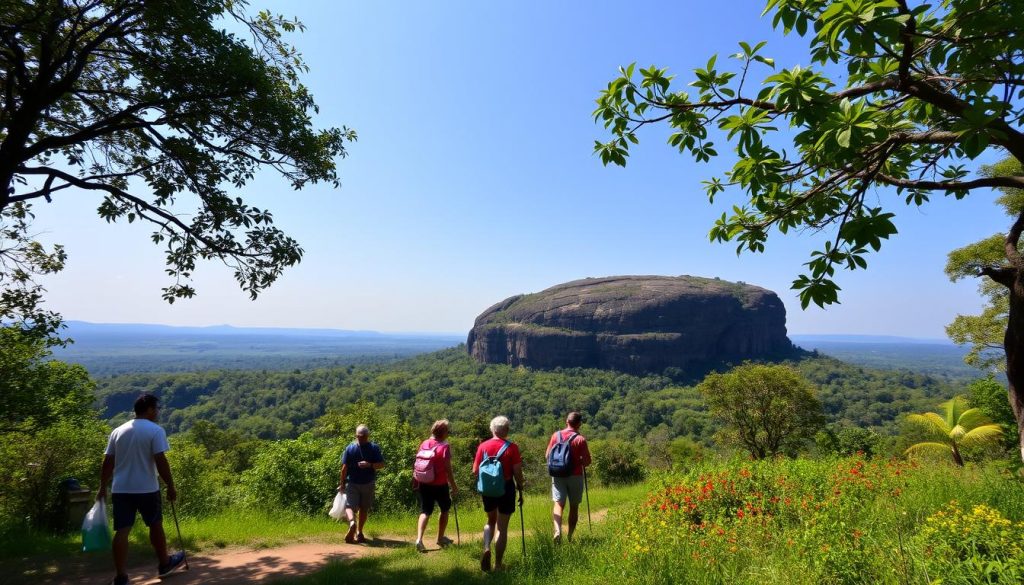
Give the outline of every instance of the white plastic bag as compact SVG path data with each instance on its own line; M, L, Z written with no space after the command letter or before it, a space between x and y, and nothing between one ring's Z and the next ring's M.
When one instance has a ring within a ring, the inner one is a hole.
M83 522L82 529L82 551L87 552L109 550L111 549L111 535L107 520L105 502L100 498L94 505L86 515Z
M344 493L338 492L335 497L331 508L329 512L329 516L334 519L340 521L345 517L346 497Z

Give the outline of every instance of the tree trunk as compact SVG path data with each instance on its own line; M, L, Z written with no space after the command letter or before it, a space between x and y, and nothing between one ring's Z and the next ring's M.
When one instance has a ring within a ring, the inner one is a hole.
M1007 330L1004 339L1004 347L1006 355L1006 373L1008 381L1008 398L1017 423L1021 460L1024 461L1024 277L1024 271L1019 271L1010 290L1009 313Z
M953 459L956 465L960 467L964 467L964 461L958 449L957 445L954 442L951 447Z

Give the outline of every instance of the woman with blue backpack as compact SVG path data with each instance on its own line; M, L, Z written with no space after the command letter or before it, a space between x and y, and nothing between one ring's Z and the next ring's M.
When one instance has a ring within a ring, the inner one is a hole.
M510 427L509 419L504 416L496 416L490 423L492 438L481 443L478 448L474 459L473 472L477 479L477 489L481 493L484 509L488 516L483 535L483 552L481 558L481 569L486 572L491 570L491 553L492 537L494 542L494 570L503 569L503 556L506 548L508 527L511 515L515 512L517 490L519 494L518 502L521 508L523 501L524 478L522 472L522 459L518 446L507 439Z
M450 431L450 424L446 418L433 422L430 438L422 442L416 456L413 472L414 487L420 506L415 546L418 552L426 552L423 538L429 518L436 504L441 510L438 521L438 532L437 545L443 547L452 544L452 540L445 536L449 511L452 506L452 500L458 490L452 470L450 447L446 440Z

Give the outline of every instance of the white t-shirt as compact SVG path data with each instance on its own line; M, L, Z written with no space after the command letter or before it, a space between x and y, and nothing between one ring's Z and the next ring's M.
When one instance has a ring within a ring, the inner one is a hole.
M165 432L160 426L149 420L137 418L129 421L116 428L110 435L105 453L114 457L114 467L112 493L150 493L160 490L154 455L168 451L169 447Z

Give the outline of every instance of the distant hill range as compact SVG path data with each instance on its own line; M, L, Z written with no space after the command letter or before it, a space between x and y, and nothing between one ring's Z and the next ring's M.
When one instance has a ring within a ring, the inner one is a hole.
M106 376L126 373L196 371L218 369L305 369L391 361L458 345L463 336L443 333L387 333L372 331L302 328L252 328L221 325L206 327L186 327L146 324L108 324L68 321L64 334L75 342L67 347L54 350L55 358L84 365L94 376Z

